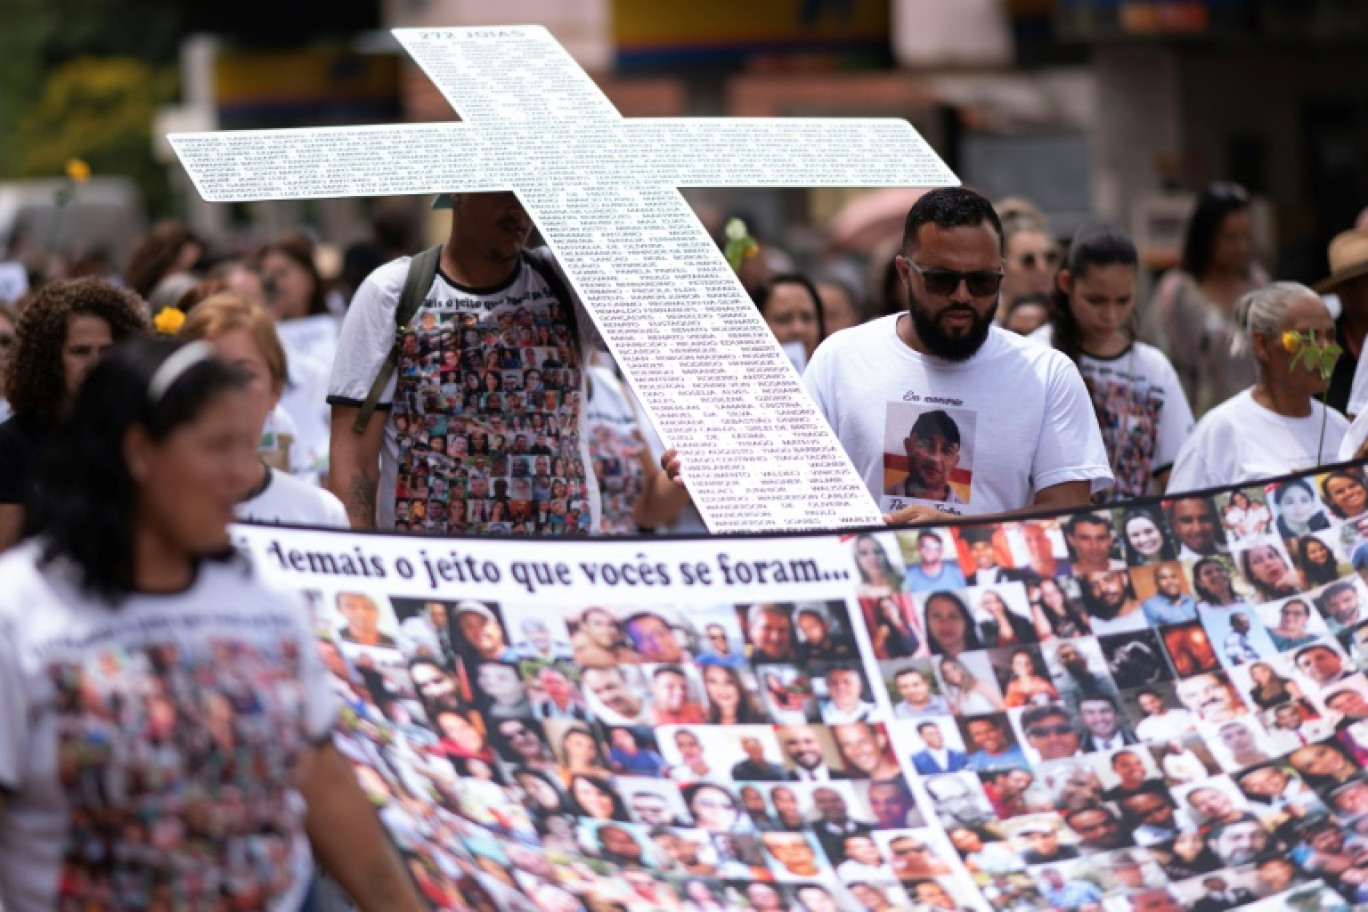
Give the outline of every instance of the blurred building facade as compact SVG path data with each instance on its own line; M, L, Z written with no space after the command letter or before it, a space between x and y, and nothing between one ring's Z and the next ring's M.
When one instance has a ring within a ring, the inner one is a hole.
M1279 274L1313 280L1324 267L1324 244L1368 203L1368 117L1368 23L1359 0L779 0L665 2L650 0L377 0L377 25L388 27L540 23L556 34L626 116L897 116L915 124L966 183L996 198L1009 193L1034 199L1064 235L1093 213L1133 230L1155 269L1172 262L1189 194L1215 179L1239 180L1261 198L1263 257ZM380 34L370 32L341 49L220 46L209 64L200 53L200 98L189 100L184 122L219 128L452 119L455 114L417 69ZM821 231L852 193L798 190L692 195L699 207L743 212L761 234L799 251L820 252ZM328 240L343 242L363 219L365 201L256 205L251 214L269 228L304 218Z

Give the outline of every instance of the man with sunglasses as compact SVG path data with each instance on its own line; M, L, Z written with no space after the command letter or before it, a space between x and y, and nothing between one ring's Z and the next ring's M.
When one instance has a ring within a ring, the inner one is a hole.
M1112 483L1107 456L1088 394L1076 367L1058 352L1029 344L993 325L1003 278L1003 232L997 216L987 199L959 187L927 192L908 212L902 250L895 262L909 309L830 337L815 353L803 380L891 523L933 521L947 512L982 516L1031 508L1080 506ZM885 451L885 441L898 440L897 451Z

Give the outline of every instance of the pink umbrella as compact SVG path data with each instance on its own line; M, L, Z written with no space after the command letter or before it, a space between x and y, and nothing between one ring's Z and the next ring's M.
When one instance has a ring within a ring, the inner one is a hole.
M927 190L923 188L884 188L870 191L853 199L843 206L831 220L828 229L828 245L832 250L856 253L867 253L884 242L901 237L908 210Z

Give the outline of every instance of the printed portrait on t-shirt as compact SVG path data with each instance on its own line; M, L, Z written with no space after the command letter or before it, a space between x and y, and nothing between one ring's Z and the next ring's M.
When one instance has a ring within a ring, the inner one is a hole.
M884 494L881 505L887 511L915 504L933 505L947 513L959 514L971 503L977 414L972 410L919 403L894 402L888 404L884 436Z
M1089 359L1082 373L1093 403L1107 452L1112 455L1112 467L1115 483L1109 498L1118 500L1145 495L1155 468L1156 452L1166 395L1164 387L1135 365L1133 353L1127 361L1105 362Z

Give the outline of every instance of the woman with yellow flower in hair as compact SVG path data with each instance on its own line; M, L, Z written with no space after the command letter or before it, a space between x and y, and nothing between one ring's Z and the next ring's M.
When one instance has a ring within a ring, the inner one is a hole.
M1179 454L1167 488L1170 494L1272 477L1310 468L1335 459L1349 425L1344 415L1314 399L1325 392L1339 349L1335 342L1335 325L1325 305L1311 289L1296 283L1278 282L1242 297L1234 312L1237 334L1232 343L1232 355L1253 354L1259 375L1254 386L1238 394L1203 417Z

